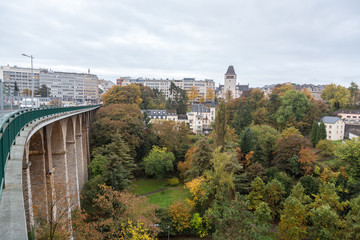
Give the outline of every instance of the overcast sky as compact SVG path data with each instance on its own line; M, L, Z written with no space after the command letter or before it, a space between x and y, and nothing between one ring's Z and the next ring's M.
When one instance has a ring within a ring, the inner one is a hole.
M175 78L194 77L198 79L214 79L217 83L223 83L224 75L229 65L234 66L240 84L248 84L252 87L259 87L267 84L288 82L322 84L333 83L349 86L350 82L354 81L360 84L360 0L190 0L29 0L0 0L0 65L16 65L29 68L31 62L20 53L34 54L34 68L48 68L58 71L87 72L88 68L100 78L114 81L120 76L159 78Z

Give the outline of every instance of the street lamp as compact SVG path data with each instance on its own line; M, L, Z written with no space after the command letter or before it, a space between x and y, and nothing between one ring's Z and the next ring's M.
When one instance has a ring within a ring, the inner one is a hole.
M33 105L34 99L34 80L33 65L33 59L34 57L32 55L22 54L22 56L29 57L31 60L31 67L32 83L32 87L31 91L32 91L31 97L31 101Z

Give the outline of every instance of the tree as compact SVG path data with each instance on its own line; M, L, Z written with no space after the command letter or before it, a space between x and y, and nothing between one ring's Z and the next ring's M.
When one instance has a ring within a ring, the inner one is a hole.
M319 126L318 122L314 121L311 131L310 138L310 140L314 147L315 146L316 146L319 140L318 138L318 134L317 136Z
M339 85L333 84L331 84L326 86L321 95L322 99L327 101L332 109L336 110L340 108L344 108L349 102L350 95L350 91L344 87Z
M346 232L345 232L347 239L360 239L360 196L358 196L350 201L350 209L351 209L346 216L345 221L346 219L345 225L346 223Z
M16 81L15 80L14 87L14 95L17 96L18 96L19 90L18 86Z
M170 152L165 152L168 150L165 148L160 148L154 145L148 156L143 159L143 165L145 169L145 173L149 176L160 178L164 177L164 175L168 172L173 170L173 163L175 160L174 154Z
M109 144L104 147L103 155L105 155L107 159L106 163L103 170L103 178L105 183L109 186L116 190L122 190L129 186L133 177L133 172L136 167L134 160L129 154L130 150L119 134L113 135L113 141Z
M201 237L200 238L207 236L210 229L209 222L206 218L200 217L200 215L199 213L195 213L192 218L190 222L192 229L196 230L197 234Z
M291 90L295 90L294 86L293 86L290 84L277 84L273 90L272 93L277 94L280 96L284 96L285 93Z
M206 214L215 227L215 231L212 235L214 239L224 240L231 239L237 240L244 239L260 239L265 236L264 230L266 231L268 229L261 228L253 223L256 221L254 216L248 209L248 205L245 196L241 196L236 192L234 200L230 201L226 201L218 203L208 210Z
M238 135L240 135L245 128L249 126L252 122L253 121L251 107L250 99L248 99L246 104L245 106L240 102L237 108L237 110L234 119L232 123L232 126L235 130Z
M322 122L321 122L319 127L318 130L317 135L317 139L318 141L326 139L327 136L326 131L325 124Z
M233 193L234 187L233 175L235 168L233 165L233 158L234 156L230 153L226 152L222 152L219 146L214 152L211 161L212 166L213 166L211 170L205 171L204 176L206 180L206 187L208 191L208 196L210 200L215 199L219 201L225 201L231 199Z
M206 138L203 138L198 145L192 156L191 168L188 171L188 175L190 179L203 175L204 171L209 170L210 170L211 166L210 161L212 157L212 150Z
M206 99L207 101L211 101L214 100L215 96L214 89L210 88L208 88L207 91L206 95Z
M166 147L168 151L173 152L177 161L184 161L184 157L189 147L189 138L190 130L188 126L183 122L165 121L158 122L152 123L153 133L156 137L158 142L156 143L161 147Z
M302 148L299 152L299 157L298 161L301 169L302 169L304 174L310 174L313 172L316 159L315 152L311 150L307 147L308 148Z
M187 94L188 94L188 97L189 101L194 102L197 98L199 94L199 93L196 87L194 86L192 86Z
M190 198L186 198L186 200L185 201L193 208L197 207L199 203L206 194L206 189L204 189L205 178L201 176L202 177L199 177L195 178L189 182L185 183L185 186L188 190L190 194Z
M307 226L306 224L307 210L303 204L297 199L295 197L289 196L285 201L283 213L282 213L280 218L280 222L277 227L280 238L286 240L299 240L304 239L307 235Z
M283 205L285 191L284 187L277 179L273 179L272 181L267 183L266 188L265 202L268 204L271 210L273 219L278 219L280 213Z
M265 201L264 200L266 192L265 188L265 184L261 178L259 177L257 177L252 181L251 186L251 191L247 197L247 198L249 201L249 209L252 210L256 210L261 203Z
M201 96L199 101L201 102L199 103L203 103L201 104L205 103L205 99L204 96Z
M307 175L300 178L299 181L302 185L304 188L304 193L308 195L309 196L315 195L319 193L319 183L318 179L315 178L309 175Z
M167 100L166 103L166 108L169 109L175 109L178 114L186 114L187 110L187 101L188 99L187 95L186 90L182 89L174 84L175 83L171 82L170 87L170 94L172 97Z
M360 94L359 87L355 82L351 82L351 84L349 88L350 94L350 102L352 107L355 107L356 106L359 99Z
M26 96L32 96L32 90L28 89L24 89L21 94L21 95Z
M340 163L341 165L346 166L347 173L352 177L355 179L359 179L360 177L360 141L356 139L352 139L354 140L349 140L344 144L340 144L336 146L335 151L334 153L336 158Z
M316 149L320 150L322 155L322 156L326 157L330 157L334 155L335 145L330 141L326 139L322 140L320 140L316 146Z
M293 128L290 128L283 131L282 136L278 139L276 143L274 163L276 167L277 167L281 170L286 171L291 174L291 167L289 161L289 159L295 155L299 155L301 148L305 148L311 146L311 145L310 141L297 132L297 130ZM290 132L290 131L294 131L295 132Z
M244 155L248 154L250 151L254 151L255 149L255 142L254 138L253 133L250 127L248 127L243 133L240 140L240 146L241 150Z
M290 123L289 120L301 121L304 117L306 113L307 108L310 104L310 102L307 98L305 94L303 92L299 92L295 90L290 90L285 92L284 96L280 96L281 105L274 115L276 121L283 129L286 125L286 123Z
M50 93L50 88L48 87L44 84L43 83L37 91L35 91L36 96L37 95L40 95L42 97L49 97Z
M329 205L323 205L317 208L316 208L311 211L312 215L311 216L311 227L309 227L309 234L311 239L324 239L328 240L333 239L338 239L337 237L339 233L340 227L340 222L339 218L337 214L334 210L331 209Z
M139 105L143 100L141 98L141 94L140 87L135 84L131 84L126 86L115 85L106 92L102 97L103 102L105 106L111 104L122 104L120 103L129 104L135 104Z
M147 233L154 238L158 234L160 230L157 226L158 220L155 214L157 208L156 205L148 203L148 199L145 197L139 197L127 191L116 191L109 187L101 184L100 190L94 202L94 207L97 213L92 216L92 220L97 226L98 231L102 233L104 239L108 239L119 238L125 234L132 234L127 230L131 229L129 222L136 224L140 224L145 229L147 229Z
M136 150L140 147L143 142L144 137L145 133L145 126L143 116L138 105L134 104L109 104L109 105L102 107L97 111L95 116L95 120L92 125L92 129L90 137L90 144L94 147L105 145L111 142L112 135L117 132L121 133L124 140L128 145L130 149L130 153L132 157L136 158Z
M233 92L230 90L229 90L225 92L225 101L228 102L232 101L234 99Z
M280 137L280 133L275 129L267 125L254 125L250 127L254 135L256 143L260 145L261 149L263 150L267 160L265 165L263 166L265 167L269 167L270 163L273 158L273 153L275 149L277 139ZM256 158L257 152L256 154L256 149L254 158Z
M169 207L169 215L171 216L172 220L172 225L175 229L176 231L180 233L184 231L186 229L190 228L191 211L191 207L187 204L183 202L179 201L174 203Z
M154 100L155 96L154 92L150 87L140 84L137 86L139 86L141 94L140 96L142 100L142 101L140 104L140 109L161 109L158 105L154 103Z
M219 107L219 108L215 117L215 142L216 146L224 146L225 141L226 129L226 109L225 102L223 101L221 101Z

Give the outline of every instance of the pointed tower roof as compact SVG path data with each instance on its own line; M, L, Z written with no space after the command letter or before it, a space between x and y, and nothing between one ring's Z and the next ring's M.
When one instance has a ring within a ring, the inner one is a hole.
M235 70L234 72L234 68L231 64L228 68L226 73L224 74L227 75L236 75Z

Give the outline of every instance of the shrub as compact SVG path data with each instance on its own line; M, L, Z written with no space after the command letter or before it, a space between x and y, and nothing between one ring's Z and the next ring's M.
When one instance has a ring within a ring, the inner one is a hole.
M178 178L176 177L172 178L168 180L168 185L173 186L177 186L180 182Z

